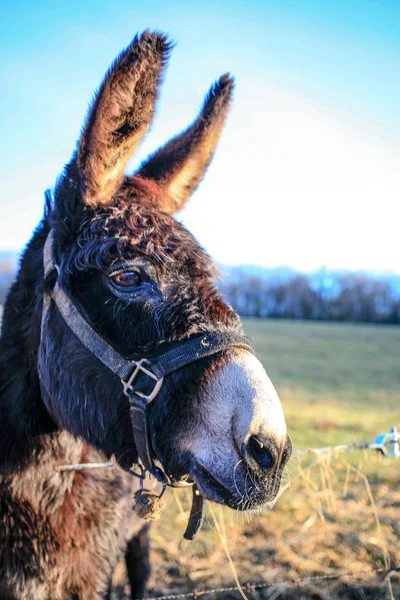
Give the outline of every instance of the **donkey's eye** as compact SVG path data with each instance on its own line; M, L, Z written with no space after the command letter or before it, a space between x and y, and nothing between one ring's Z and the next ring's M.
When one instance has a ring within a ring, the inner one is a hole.
M135 272L131 271L127 271L116 274L111 277L112 282L117 286L121 288L125 288L127 289L135 287L139 285L141 281L139 275Z

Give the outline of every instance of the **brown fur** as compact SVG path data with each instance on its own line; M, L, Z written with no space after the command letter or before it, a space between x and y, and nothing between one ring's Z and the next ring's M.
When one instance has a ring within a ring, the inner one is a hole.
M33 579L20 586L16 583L13 591L19 600L62 600L75 594L79 594L79 600L96 600L104 597L115 563L115 557L122 555L129 538L143 527L145 522L132 514L132 496L138 484L118 468L89 471L56 472L56 466L64 463L95 462L104 460L104 456L83 442L74 440L68 433L63 432L55 435L40 457L39 464L30 466L24 473L13 477L11 488L13 501L29 507L41 536L35 542L43 547L38 553L42 577ZM111 557L109 562L105 561L106 556ZM106 530L115 532L112 536Z

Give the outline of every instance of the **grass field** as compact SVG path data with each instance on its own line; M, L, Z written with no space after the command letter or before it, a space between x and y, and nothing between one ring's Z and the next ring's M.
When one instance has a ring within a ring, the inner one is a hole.
M244 328L253 343L258 355L279 393L284 407L290 433L296 448L315 447L359 441L372 441L378 433L389 430L392 425L400 425L400 328L383 326L289 321L267 321L247 320ZM389 463L386 468L396 476L400 473L400 465ZM377 475L383 470L380 464L379 469L371 468Z
M258 591L245 590L209 594L204 598L295 599L317 599L350 598L359 599L400 598L400 582L395 576L383 583L383 575L361 574L333 579L317 579L295 584L292 579L308 577L330 577L346 571L365 571L400 564L398 541L400 530L400 460L385 459L369 450L341 455L308 455L292 459L287 467L286 480L292 482L272 510L249 516L211 505L204 528L194 542L183 541L181 536L188 516L189 503L185 492L168 492L168 504L160 520L153 528L153 573L149 595L180 593L235 585L235 576L244 585L248 582L264 582L270 586ZM281 397L295 448L316 447L360 441L373 441L377 433L389 430L391 425L400 426L400 328L362 325L246 320L245 329ZM122 565L116 575L116 583L120 584L113 598L124 598Z

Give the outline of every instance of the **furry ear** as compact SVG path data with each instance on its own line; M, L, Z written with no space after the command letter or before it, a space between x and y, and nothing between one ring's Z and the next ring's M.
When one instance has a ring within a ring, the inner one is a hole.
M137 174L142 179L156 182L161 192L160 208L171 215L180 210L201 181L211 160L223 128L230 105L234 81L229 75L225 74L212 86L204 102L201 112L193 124L185 131L171 140L142 164Z
M158 86L172 46L162 33L145 31L140 37L136 36L132 43L122 52L107 72L89 111L78 146L76 158L83 202L88 205L106 204L110 201L122 182L124 169L153 120L155 105L158 95Z

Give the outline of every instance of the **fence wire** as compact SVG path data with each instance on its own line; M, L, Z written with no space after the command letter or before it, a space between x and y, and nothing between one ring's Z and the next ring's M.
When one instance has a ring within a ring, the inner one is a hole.
M341 452L347 452L359 450L375 450L388 457L395 458L400 458L400 432L398 432L396 427L392 427L390 432L378 435L373 443L349 444L342 444L334 446L330 446L317 448L294 449L292 455L313 454L319 454ZM99 468L107 468L119 466L116 461L107 461L109 462L89 463L83 463L60 465L54 469L58 472L77 470L87 470Z
M370 443L361 443L343 444L318 448L295 449L292 455L313 454L319 454L341 452L348 452L358 450L375 450L387 457L396 458L400 458L400 432L398 432L396 427L392 426L390 432L380 434L376 437L374 442Z
M300 587L305 584L351 577L356 578L366 575L384 575L383 583L386 579L396 574L400 574L400 567L392 567L388 569L384 568L365 570L359 570L349 571L326 575L305 577L280 580L270 583L263 582L255 583L248 583L242 586L243 590L249 593L279 586L287 586L292 585ZM231 586L229 587L222 587L199 591L194 590L190 592L157 596L148 596L143 600L182 600L191 598L195 600L205 595L226 593L238 591L238 586Z

